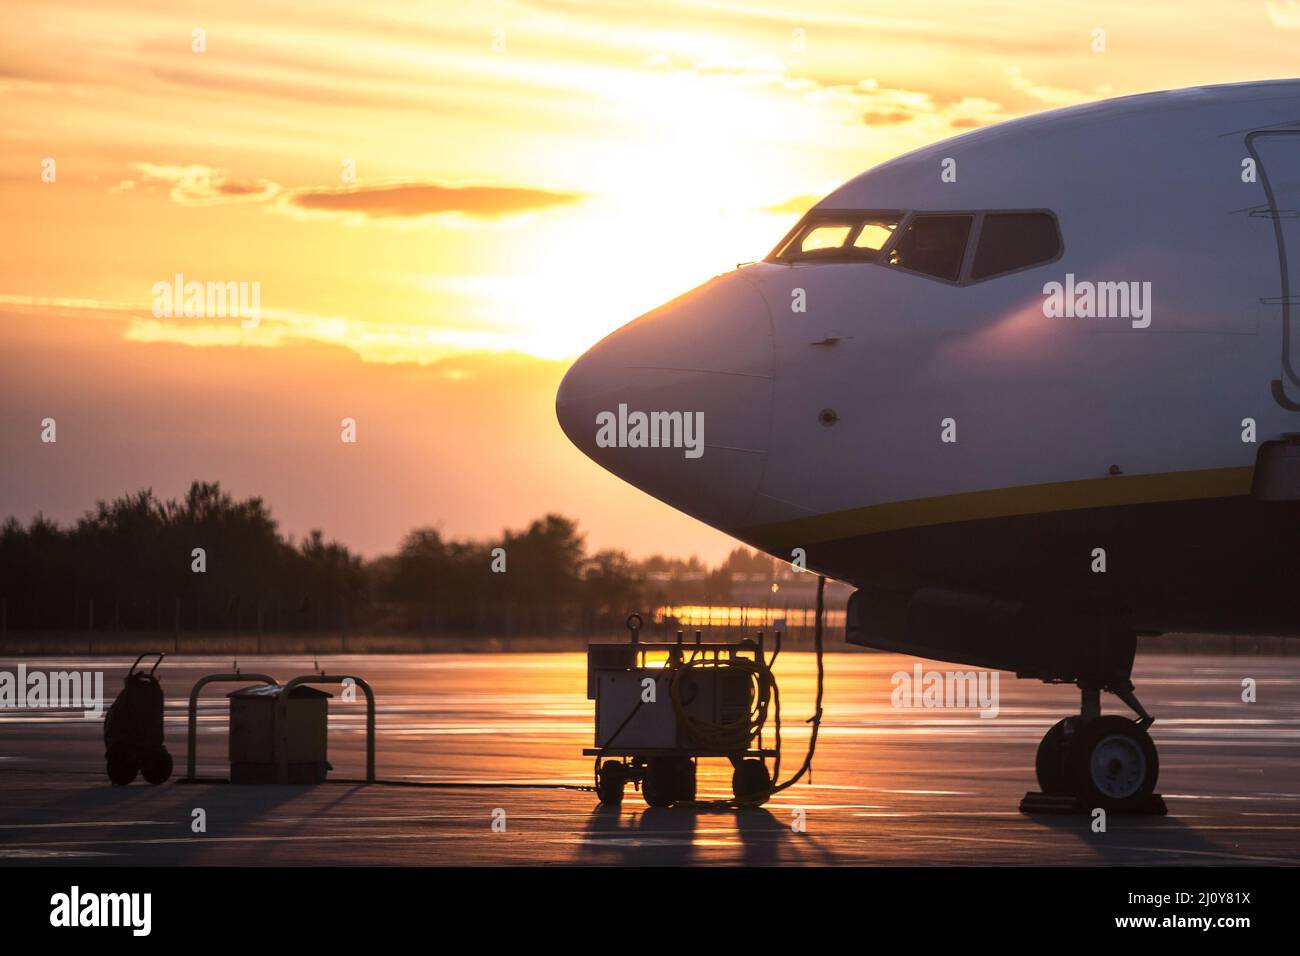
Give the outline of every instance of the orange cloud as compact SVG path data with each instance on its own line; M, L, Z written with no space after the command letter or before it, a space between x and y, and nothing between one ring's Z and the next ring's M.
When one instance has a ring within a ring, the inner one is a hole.
M778 203L761 208L763 212L778 215L792 214L801 215L806 212L819 202L824 197L820 195L814 195L800 194Z
M113 191L118 192L157 187L167 187L172 200L183 205L205 205L225 202L258 201L272 197L280 189L276 183L260 179L237 179L228 177L223 170L197 164L189 165L163 165L144 162L130 164L137 172L136 177L120 181Z
M581 194L515 186L470 185L458 186L427 182L403 181L361 186L307 187L285 190L277 183L262 179L238 179L227 176L225 171L199 164L167 165L139 162L131 164L137 175L119 182L113 192L166 187L172 200L183 205L200 205L227 202L265 200L282 193L281 208L328 215L355 214L373 218L412 217L453 213L480 218L493 218L575 203L587 198Z
M370 186L310 187L292 191L283 198L288 205L309 212L331 214L358 214L370 217L413 217L451 213L483 218L492 218L579 202L586 197L580 194L558 192L522 187L488 186L449 186L431 183L401 182Z
M863 120L867 125L876 126L888 126L897 125L911 121L915 117L911 113L900 111L868 111L863 114Z

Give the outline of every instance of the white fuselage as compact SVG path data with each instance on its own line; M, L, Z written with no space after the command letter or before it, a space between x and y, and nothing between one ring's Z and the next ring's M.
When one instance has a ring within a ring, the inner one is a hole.
M1056 525L1024 525L1025 517L1248 498L1259 444L1299 430L1300 334L1290 335L1290 300L1300 283L1300 80L1136 96L1044 114L963 135L878 166L830 193L796 229L880 213L898 218L892 237L870 261L773 258L726 274L616 331L578 360L559 391L557 411L568 436L600 464L670 504L786 560L803 547L816 567L857 582L924 587L925 548L943 546L954 587L965 581L951 553L965 538L911 537L901 578L879 561L855 562L881 536L992 521L1018 521L1020 550ZM981 232L990 215L1039 210L1060 225L1056 258L978 281L971 277ZM690 459L678 447L597 447L596 416L624 404L631 410L674 410L702 415L704 454ZM911 272L894 253L916 216L970 213L970 231L958 281ZM1282 534L1296 513L1290 508L1265 516ZM1180 522L1165 510L1155 529ZM1249 550L1263 530L1233 546Z

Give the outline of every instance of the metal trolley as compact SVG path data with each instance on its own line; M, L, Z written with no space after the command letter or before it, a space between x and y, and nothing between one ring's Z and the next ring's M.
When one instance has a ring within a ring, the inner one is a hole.
M595 701L595 745L582 751L595 759L596 790L602 805L620 805L628 782L638 785L648 806L659 807L695 802L697 761L701 758L727 758L733 767L732 790L737 802L760 803L770 794L779 766L779 694L770 668L781 650L778 631L770 659L765 653L763 635L730 643L703 643L697 630L693 644L685 641L680 630L672 643L642 643L638 637L643 621L638 613L628 617L629 643L591 643L588 648L588 698ZM773 704L777 723L774 746L765 748L762 733ZM774 761L770 774L767 759Z

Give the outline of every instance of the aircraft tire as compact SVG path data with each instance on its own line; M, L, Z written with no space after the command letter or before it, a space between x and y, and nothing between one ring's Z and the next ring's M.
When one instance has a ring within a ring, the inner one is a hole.
M1041 741L1036 754L1035 769L1040 790L1044 793L1073 793L1076 789L1074 779L1070 772L1068 756L1070 738L1065 732L1071 721L1077 721L1076 717L1068 717L1059 721L1050 728Z
M1137 810L1143 807L1154 792L1158 778L1159 764L1156 748L1149 734L1133 720L1115 715L1097 717L1079 729L1070 748L1069 763L1080 800L1089 807L1098 807L1111 811Z

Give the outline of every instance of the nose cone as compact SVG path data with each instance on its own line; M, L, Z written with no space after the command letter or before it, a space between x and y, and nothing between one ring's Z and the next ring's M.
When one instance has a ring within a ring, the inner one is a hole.
M719 277L617 330L580 357L563 379L556 398L557 417L568 438L599 465L671 505L723 530L743 526L757 494L769 445L774 379L774 347L771 315L760 293L739 270Z

